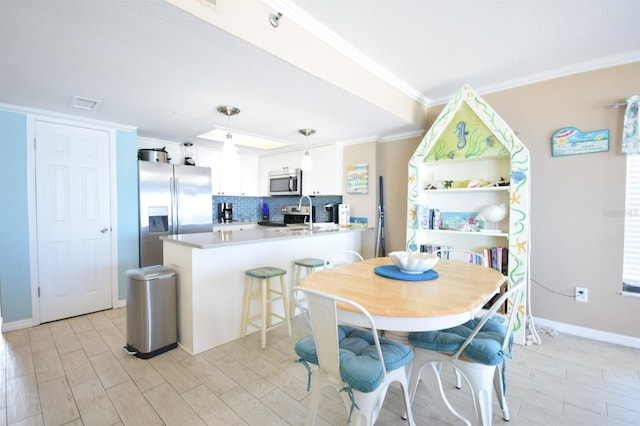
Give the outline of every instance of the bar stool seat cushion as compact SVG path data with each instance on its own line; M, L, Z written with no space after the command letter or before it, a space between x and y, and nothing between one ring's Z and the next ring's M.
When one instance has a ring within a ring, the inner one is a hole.
M261 267L253 269L246 271L246 274L255 278L262 279L272 278L286 274L286 270L280 268L272 267Z
M502 351L502 344L508 329L502 322L502 318L496 316L488 320L479 332L462 352L461 356L478 363L491 366L497 365L502 362L505 356L510 356ZM408 340L414 347L442 353L454 354L473 331L481 318L476 318L458 326L443 330L423 332L413 332L409 334ZM513 336L511 336L508 348L512 348Z
M324 266L324 259L312 258L302 258L304 259L299 259L294 262L294 264L305 267L311 268L315 268Z
M340 367L341 378L354 389L366 393L375 390L383 380L384 374L371 332L347 326L339 325ZM386 371L393 371L409 363L413 358L413 352L410 347L384 338L379 338L380 344L383 355ZM313 336L308 336L299 340L295 346L295 351L302 360L318 365L317 354Z

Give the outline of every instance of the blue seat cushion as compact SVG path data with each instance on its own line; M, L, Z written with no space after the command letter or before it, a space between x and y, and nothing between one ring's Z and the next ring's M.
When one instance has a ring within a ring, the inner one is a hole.
M342 380L349 384L352 388L361 392L370 392L376 389L382 381L384 376L371 332L347 326L340 325L338 330L340 365L340 371ZM410 347L384 338L379 338L386 371L392 371L405 365L413 359L413 352ZM295 351L302 360L318 365L317 353L313 336L308 336L299 340L295 346Z
M478 363L486 365L498 365L503 359L506 354L502 351L502 344L508 328L502 323L501 318L496 317L488 320L479 332L462 352L461 356ZM443 330L424 332L411 332L408 339L414 347L442 353L455 354L466 339L474 330L481 319L477 318L458 326ZM513 339L511 334L509 341L509 350L511 350Z

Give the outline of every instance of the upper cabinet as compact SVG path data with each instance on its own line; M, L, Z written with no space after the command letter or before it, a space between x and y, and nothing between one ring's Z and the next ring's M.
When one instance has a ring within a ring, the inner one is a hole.
M529 188L530 174L528 150L498 114L466 84L445 107L425 136L411 158L408 171L407 249L411 251L430 251L431 247L450 247L474 251L487 255L495 268L504 271L510 286L522 278L529 281ZM516 303L519 310L516 338L519 343L525 342L525 301L510 301L511 309ZM502 261L502 253L505 259L499 266L496 257Z
M341 181L339 180L342 161L336 145L334 144L306 149L271 155L267 155L260 157L259 175L260 195L268 196L268 175L270 171L285 169L291 169L300 168L305 151L309 151L312 161L313 170L309 171L303 171L302 176L302 187L304 195L339 195L342 193L341 186Z
M308 149L312 160L312 170L303 172L303 193L306 195L341 195L341 183L336 179L340 176L340 169L341 161L338 161L339 156L337 152L336 145L329 145L325 146L315 147Z
M211 167L212 183L212 195L251 196L258 196L258 157L254 155L242 154L236 154L231 156L227 156L221 151L208 149L198 148L196 160L197 166Z
M212 157L213 161L212 170L212 189L213 195L252 196L258 196L258 166L259 160L257 156L237 153L233 155L227 155L223 152L217 150Z

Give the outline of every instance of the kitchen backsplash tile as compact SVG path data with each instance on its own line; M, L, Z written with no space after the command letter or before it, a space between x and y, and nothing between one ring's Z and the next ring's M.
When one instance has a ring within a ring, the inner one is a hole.
M262 206L265 202L269 205L270 221L277 222L283 221L282 208L289 205L297 205L301 197L293 196L263 197L231 196L217 195L212 197L213 209L213 223L219 223L219 209L218 204L228 202L233 204L233 222L247 221L256 222L262 220ZM342 196L315 196L311 197L316 213L316 221L321 222L326 222L328 218L327 213L324 209L324 205L331 202L342 203ZM307 205L308 201L306 199L302 204Z

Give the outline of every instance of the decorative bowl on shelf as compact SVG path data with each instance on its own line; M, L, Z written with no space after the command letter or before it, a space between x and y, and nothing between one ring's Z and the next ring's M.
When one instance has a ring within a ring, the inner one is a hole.
M476 218L487 222L487 225L485 229L482 230L485 232L496 232L498 233L502 231L498 227L498 223L503 220L506 216L507 212L507 208L505 204L501 204L497 205L491 205L483 208L479 214Z
M429 253L413 252L401 251L389 252L389 256L392 260L394 264L401 272L411 274L421 274L433 268L437 263L439 259L437 256Z

